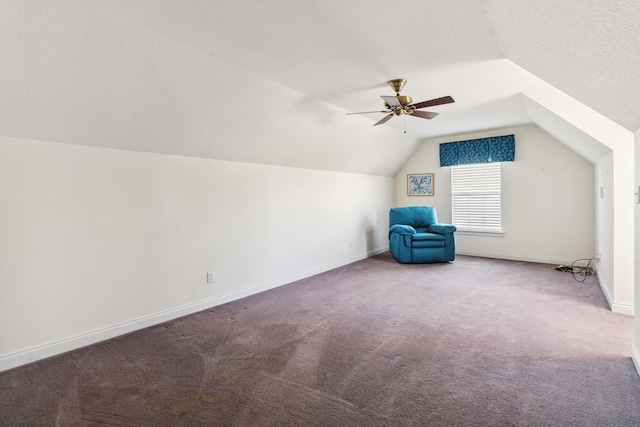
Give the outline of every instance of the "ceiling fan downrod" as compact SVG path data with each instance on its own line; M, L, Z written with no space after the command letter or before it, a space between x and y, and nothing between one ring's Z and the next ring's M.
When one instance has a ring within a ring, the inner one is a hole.
M400 94L399 93L407 82L407 80L405 79L394 79L387 82L396 93L398 95Z

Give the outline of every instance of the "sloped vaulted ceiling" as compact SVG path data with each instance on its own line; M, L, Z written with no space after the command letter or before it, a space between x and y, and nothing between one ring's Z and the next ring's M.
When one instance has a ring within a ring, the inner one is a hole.
M449 1L406 0L402 2L359 0L329 2L277 0L267 2L190 0L186 2L163 0L6 0L0 3L0 32L1 72L0 135L172 154L392 176L420 144L421 139L521 124L532 120L521 94L531 89L559 89L632 132L640 126L640 111L633 104L640 94L638 26L640 7L631 1L590 1L538 2L485 0ZM432 120L394 118L383 126L371 126L380 116L345 116L346 111L372 111L383 107L379 95L393 95L385 81L400 77L409 80L403 92L419 101L451 94L457 103L431 108L441 115Z
M640 94L640 2L633 0L584 0L562 1L543 0L534 2L523 0L486 0L487 7L492 25L496 32L501 50L507 58L632 132L640 129L640 109L637 104Z

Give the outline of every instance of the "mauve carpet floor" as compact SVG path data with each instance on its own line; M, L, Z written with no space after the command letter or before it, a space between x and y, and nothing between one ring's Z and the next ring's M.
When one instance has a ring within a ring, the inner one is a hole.
M460 256L453 263L430 265L399 265L386 253L296 283L42 361L0 373L0 426L308 426L640 426L640 379L630 358L633 318L610 312L594 276L582 283L548 265Z

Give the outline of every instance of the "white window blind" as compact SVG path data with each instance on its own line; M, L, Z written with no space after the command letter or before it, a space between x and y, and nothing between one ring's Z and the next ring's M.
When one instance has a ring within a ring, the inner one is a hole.
M483 163L478 164L451 166L452 214L452 222L462 231L501 232L501 163Z

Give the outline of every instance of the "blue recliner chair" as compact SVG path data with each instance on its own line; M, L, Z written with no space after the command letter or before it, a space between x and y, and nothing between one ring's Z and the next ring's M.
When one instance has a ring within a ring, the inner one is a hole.
M435 208L427 206L392 208L389 215L390 229L389 227L390 252L399 263L435 263L451 261L455 260L455 245L454 234L456 227L450 224L438 224Z

